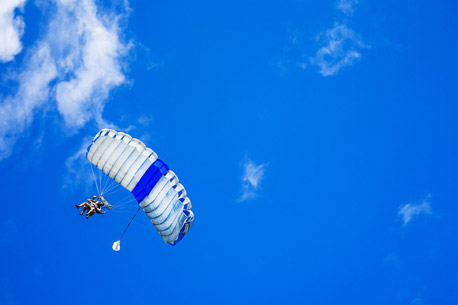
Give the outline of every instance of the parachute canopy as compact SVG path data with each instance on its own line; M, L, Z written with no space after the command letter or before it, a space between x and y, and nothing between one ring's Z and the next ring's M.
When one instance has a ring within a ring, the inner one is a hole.
M94 138L87 150L86 157L89 161L111 178L131 192L141 207L162 237L165 243L173 245L179 242L192 226L194 216L191 210L191 203L184 188L179 182L178 178L162 160L158 159L157 154L138 139L134 139L128 134L110 129L102 129Z

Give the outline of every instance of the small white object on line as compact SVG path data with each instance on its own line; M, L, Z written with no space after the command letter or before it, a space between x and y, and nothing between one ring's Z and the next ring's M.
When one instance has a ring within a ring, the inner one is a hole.
M119 240L115 242L114 241L112 248L114 251L119 251L120 249L120 240Z

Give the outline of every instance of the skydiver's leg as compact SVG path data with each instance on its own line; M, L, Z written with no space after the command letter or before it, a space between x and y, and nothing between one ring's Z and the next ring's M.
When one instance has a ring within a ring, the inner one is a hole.
M83 202L83 203L79 205L75 204L75 207L78 209L83 206L87 204L87 202Z
M91 208L86 214L86 219L87 219L93 215L94 215L95 212L95 208L91 207Z
M86 212L87 212L91 209L90 205L86 203L83 208L82 212L79 214L82 215Z

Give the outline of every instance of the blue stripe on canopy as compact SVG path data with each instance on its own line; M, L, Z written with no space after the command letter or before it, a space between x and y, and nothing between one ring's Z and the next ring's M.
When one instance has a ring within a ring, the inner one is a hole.
M136 199L139 204L145 197L149 195L149 194L161 177L166 175L169 169L165 162L159 159L157 159L148 169L142 177L138 183L132 191L132 193Z

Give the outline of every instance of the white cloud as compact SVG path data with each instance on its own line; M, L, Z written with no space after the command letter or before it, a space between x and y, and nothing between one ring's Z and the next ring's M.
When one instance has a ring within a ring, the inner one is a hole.
M402 217L403 223L405 227L414 217L423 214L427 214L425 215L431 214L431 206L429 202L428 202L426 198L422 203L418 204L415 205L410 203L402 205L399 207L398 216Z
M358 2L358 0L340 0L337 5L337 9L341 11L345 14L348 15L352 15L354 11L354 7Z
M22 72L15 79L18 84L16 93L6 97L0 104L0 159L7 157L11 152L15 139L31 124L34 114L45 107L55 107L63 117L66 127L76 130L90 120L94 120L100 125L108 124L102 119L102 112L110 92L114 88L126 82L123 72L123 61L129 49L129 44L123 43L120 39L120 21L124 15L110 13L96 7L94 0L55 0L51 18L49 20L46 33L27 54L23 64Z
M265 171L267 164L256 165L251 159L247 158L242 164L243 168L242 185L242 194L238 201L243 201L249 199L255 198L258 194Z
M58 61L60 70L69 77L56 85L56 98L59 112L63 115L68 126L81 127L91 118L100 119L104 105L104 101L108 96L109 90L125 82L125 78L122 72L120 58L127 53L128 47L119 41L118 32L118 25L115 18L114 22L109 20L110 16L100 16L95 5L92 0L83 1L66 1L60 6L58 15L50 26L55 29L65 29L52 34L52 39L59 51Z
M337 14L334 26L315 36L319 46L314 55L309 50L305 50L300 46L309 44L301 42L300 32L296 30L290 35L288 45L284 48L282 58L274 64L284 73L288 66L292 63L297 67L303 70L307 69L309 63L318 67L320 75L327 76L336 75L343 67L350 66L357 60L361 58L361 50L369 47L362 42L358 34L357 34L345 24L353 14L355 7L360 0L337 0L335 8L346 15Z
M24 6L25 0L2 0L0 7L0 62L7 62L13 60L15 55L17 55L22 49L21 39L23 34L25 25L22 16L17 15L14 13L18 10L22 10Z
M32 50L33 55L27 61L28 68L18 75L20 85L15 95L6 98L0 105L0 160L8 156L11 152L17 136L23 132L25 128L31 124L36 109L42 107L48 99L50 92L49 84L57 75L57 71L55 63L51 57L51 51L49 45L43 43Z
M94 175L99 174L97 168L95 172L91 164L87 161L86 156L87 149L88 143L92 143L92 137L85 137L82 142L79 149L72 155L66 160L65 165L67 169L62 186L63 189L71 189L82 186L83 186L87 192L92 187L94 182L92 179L96 180Z
M317 39L323 41L324 45L318 49L314 57L310 58L311 63L319 67L319 72L324 76L329 76L337 74L340 69L346 66L351 66L353 62L361 57L361 53L357 50L366 47L355 32L343 24L336 23L334 27L325 31L325 32L318 35Z

